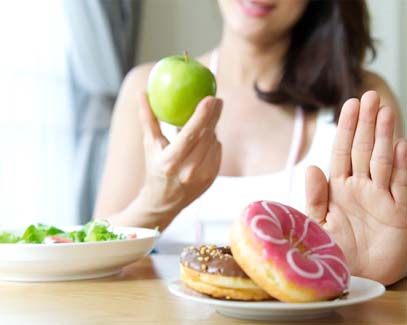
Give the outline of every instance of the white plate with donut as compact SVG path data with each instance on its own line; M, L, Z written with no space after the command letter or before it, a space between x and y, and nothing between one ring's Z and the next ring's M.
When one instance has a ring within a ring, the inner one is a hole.
M221 314L231 317L243 319L258 320L300 320L324 317L328 315L338 308L365 302L380 296L385 292L385 287L381 284L375 281L363 278L351 276L351 279L348 294L344 297L329 301L316 302L310 303L288 303L276 301L248 302L216 299L199 293L187 287L179 280L171 281L168 285L169 291L176 296L199 303L207 304L212 306Z

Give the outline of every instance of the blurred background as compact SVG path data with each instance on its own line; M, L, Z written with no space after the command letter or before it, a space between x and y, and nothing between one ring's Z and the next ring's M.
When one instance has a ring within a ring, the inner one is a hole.
M0 4L0 146L0 228L18 228L37 221L62 225L85 223L91 216L97 189L105 158L107 138L113 106L123 78L134 65L188 50L194 57L214 47L220 39L222 26L216 0L2 0ZM407 110L407 0L368 0L372 21L373 36L377 39L378 56L376 60L366 64L369 69L377 72L387 80L400 102L406 125Z

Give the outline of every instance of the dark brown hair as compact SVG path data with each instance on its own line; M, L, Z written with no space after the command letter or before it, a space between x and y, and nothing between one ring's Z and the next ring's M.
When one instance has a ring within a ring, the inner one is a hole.
M282 104L301 105L306 112L314 111L321 107L332 107L335 111L335 118L338 118L342 104L349 98L360 95L363 71L362 67L367 51L371 52L373 59L377 54L370 33L370 24L368 10L364 0L343 1L339 0L330 0L328 1L310 1L303 15L294 27L291 36L291 42L285 59L282 77L276 89L271 91L260 90L256 82L255 89L258 97L263 100L275 104Z

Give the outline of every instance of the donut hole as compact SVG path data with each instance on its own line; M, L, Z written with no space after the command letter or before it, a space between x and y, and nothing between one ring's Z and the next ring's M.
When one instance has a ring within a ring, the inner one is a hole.
M302 255L306 254L309 250L309 248L305 246L301 241L300 243L296 244L295 247L299 252ZM295 243L299 240L293 236L292 244L293 243ZM294 248L294 245L293 246Z

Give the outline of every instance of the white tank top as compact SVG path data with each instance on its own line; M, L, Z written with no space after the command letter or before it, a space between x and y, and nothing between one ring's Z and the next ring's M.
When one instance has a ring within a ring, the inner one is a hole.
M283 170L269 174L236 177L232 176L217 176L213 184L201 196L182 211L165 230L157 244L156 248L159 253L180 253L185 246L203 244L227 245L229 241L229 228L234 218L239 216L245 206L254 201L263 200L271 200L290 205L301 211L305 211L305 171L308 166L315 165L319 167L328 175L330 162L330 154L336 130L336 125L333 121L333 112L329 110L320 110L317 115L316 126L314 136L308 152L303 159L294 165L299 151L298 135L302 126L302 117L297 109L296 119L290 153L287 163L287 167ZM177 128L165 123L161 123L162 132L171 142L177 134ZM216 76L218 58L216 49L212 55L210 68Z

